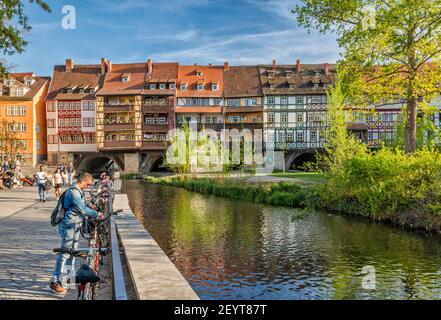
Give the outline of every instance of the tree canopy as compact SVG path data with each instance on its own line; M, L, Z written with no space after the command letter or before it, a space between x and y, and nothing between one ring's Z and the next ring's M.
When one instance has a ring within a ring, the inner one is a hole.
M405 106L405 131L404 148L406 152L414 152L416 147L418 107L422 111L441 91L439 86L441 82L441 66L439 62L441 57L441 2L436 0L302 0L302 5L297 5L295 11L299 24L310 30L314 29L324 33L331 32L336 34L339 46L343 49L341 65L345 94L351 98L353 103L368 104L384 103L393 99L402 101Z
M23 33L31 30L32 28L29 22L29 18L25 12L25 6L22 0L2 0L0 3L0 52L4 55L11 55L23 52L28 42L23 37ZM30 3L35 3L47 12L52 12L49 6L44 0L29 0ZM4 59L0 59L0 78L5 76L8 70L7 61Z

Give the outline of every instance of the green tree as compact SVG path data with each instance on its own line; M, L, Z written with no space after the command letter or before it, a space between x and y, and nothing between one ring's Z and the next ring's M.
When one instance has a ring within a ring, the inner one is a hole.
M0 3L0 51L5 55L12 55L16 53L23 53L25 46L29 43L23 37L23 33L31 30L32 28L29 23L29 18L25 12L25 6L22 0L2 0ZM30 3L35 3L48 12L52 12L49 6L45 1L39 0L29 0ZM7 61L3 59L0 62L0 78L5 76L8 71Z
M327 92L329 102L326 121L326 128L324 132L325 143L324 162L324 166L327 168L339 170L343 167L347 160L358 154L366 153L366 146L355 138L348 130L348 124L351 119L351 110L347 108L347 104L345 96L342 91L342 82L339 76L337 76L335 85Z
M405 104L404 135L404 150L409 154L417 149L417 110L440 93L439 84L441 80L441 68L438 61L441 57L441 1L434 0L302 0L302 5L298 5L295 10L299 24L310 30L314 29L324 33L331 32L336 34L339 46L344 49L343 58L344 90L354 101L369 104L383 103L392 99L404 99Z
M21 142L20 134L16 131L14 129L17 123L14 121L7 121L6 119L2 119L0 123L0 154L5 155L7 159L14 160L17 155L21 154L25 150L24 146Z

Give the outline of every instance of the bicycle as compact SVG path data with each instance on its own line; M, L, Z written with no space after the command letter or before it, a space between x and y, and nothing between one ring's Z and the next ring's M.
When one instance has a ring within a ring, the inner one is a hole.
M95 265L96 256L104 256L111 252L111 248L89 247L88 248L78 249L54 248L53 252L60 254L69 254L70 256L83 258L85 263L82 264L80 268L77 272L75 276L75 282L78 286L78 300L94 300L96 295L96 284L100 281L100 277L97 270L94 269Z

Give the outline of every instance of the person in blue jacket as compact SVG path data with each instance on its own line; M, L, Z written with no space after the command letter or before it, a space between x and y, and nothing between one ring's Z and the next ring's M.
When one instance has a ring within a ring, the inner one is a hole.
M92 185L94 181L93 177L88 173L83 173L78 179L76 185L68 189L64 197L64 202L63 204L66 211L63 219L58 225L58 231L61 237L61 248L70 249L76 249L78 246L81 222L84 217L88 216L103 219L103 213L100 213L86 206L83 190ZM62 287L61 278L63 268L67 268L69 270L74 270L74 258L68 254L59 254L57 257L50 285L50 289L57 294L62 294L66 293L66 289Z

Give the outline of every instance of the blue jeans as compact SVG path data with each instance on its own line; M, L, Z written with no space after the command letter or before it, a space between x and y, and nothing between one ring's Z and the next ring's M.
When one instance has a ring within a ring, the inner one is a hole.
M40 200L46 200L46 191L44 190L45 184L43 183L38 183L38 191Z
M67 249L78 249L78 244L80 232L80 225L76 223L62 221L58 226L58 231L61 237L61 243L60 247ZM67 254L58 254L56 261L55 266L52 277L51 282L61 282L61 276L66 269L73 272L75 264L75 258Z
M73 180L73 173L69 173L67 174L68 178L68 182L67 182L69 186L72 186Z

